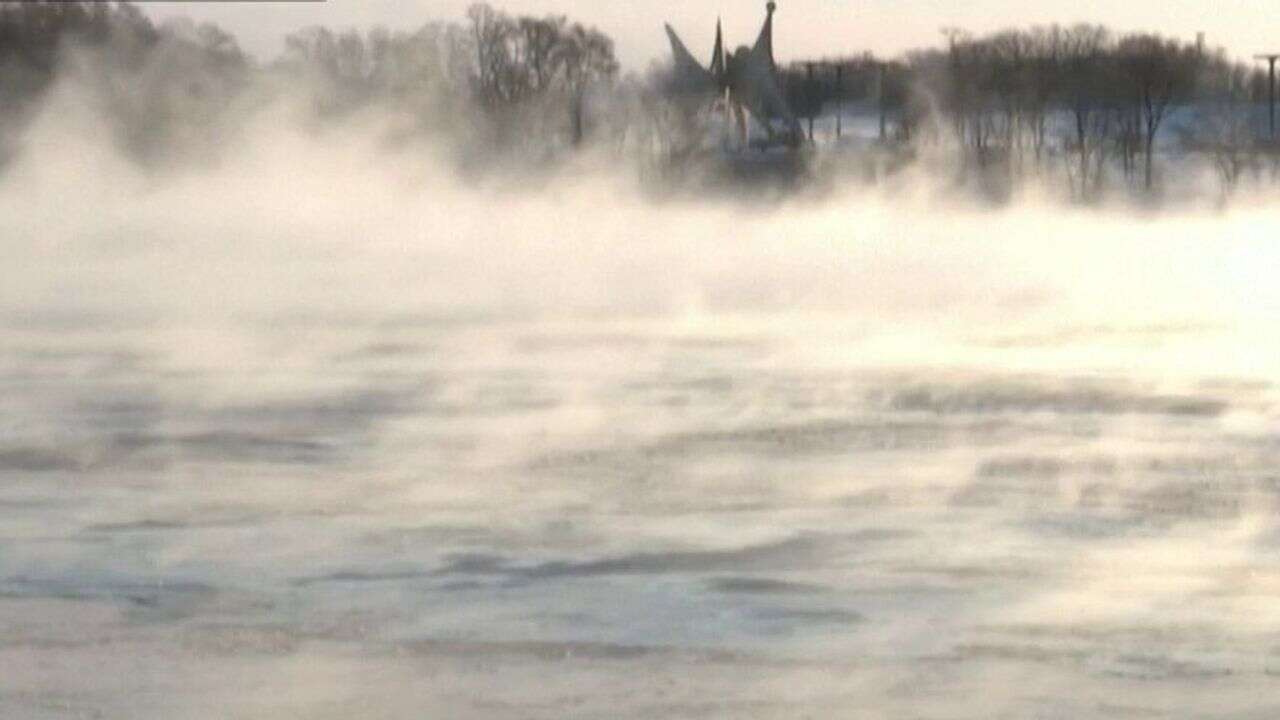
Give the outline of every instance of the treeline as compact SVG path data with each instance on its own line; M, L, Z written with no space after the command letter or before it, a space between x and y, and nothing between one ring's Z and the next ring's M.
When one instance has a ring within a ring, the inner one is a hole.
M0 3L0 162L62 79L78 81L127 153L146 163L167 164L214 158L255 110L287 98L308 123L321 127L365 114L396 119L397 133L443 138L468 167L491 167L495 161L547 167L587 145L647 162L679 160L697 152L699 108L664 98L666 67L656 63L645 75L621 74L610 37L567 18L514 16L480 3L456 21L431 22L413 31L304 29L288 37L283 54L264 63L245 55L234 37L216 26L182 21L156 24L129 2L33 0ZM1194 158L1214 169L1227 190L1249 175L1277 174L1277 154L1266 133L1267 76L1257 67L1232 61L1222 50L1151 34L1117 35L1098 25L1011 30L980 37L950 29L941 45L887 61L868 55L781 67L784 88L799 116L830 118L852 107L879 115L878 147L908 158L942 157L961 174L1009 186L1028 176L1061 178L1074 197L1087 200L1120 186L1142 192L1159 189L1168 157Z
M1208 158L1228 189L1251 171L1257 174L1275 166L1275 145L1270 141L1266 118L1269 76L1257 66L1232 61L1223 50L1152 34L1116 35L1099 25L1008 30L979 38L958 30L945 30L946 46L908 53L904 59L885 63L869 56L817 64L826 70L824 82L809 81L811 63L794 63L788 70L789 82L810 108L868 98L886 113L892 141L946 143L958 150L959 168L1015 180L1027 174L1062 171L1075 197L1096 198L1107 188L1111 173L1127 185L1150 192L1158 184L1160 154ZM831 66L841 67L840 82L832 80Z
M215 26L176 22L158 28L132 4L124 3L31 0L0 3L0 159L12 148L16 137L60 77L79 77L93 92L89 100L128 151L146 161L211 142L218 131L217 122L230 100L243 91L250 78L250 62L233 37Z
M318 123L342 120L366 111L393 112L408 120L406 131L443 135L474 157L546 158L584 144L606 112L619 68L610 37L564 17L513 17L484 4L473 5L462 22L431 22L412 32L304 29L287 37L283 54L264 65L247 56L229 33L214 25L179 21L157 25L130 2L35 0L0 4L0 144L9 145L61 79L79 80L126 150L141 160L161 163L217 150L219 140L253 109L281 99L302 100L303 113Z
M610 37L563 17L513 17L482 3L470 7L465 23L430 23L414 32L392 32L378 27L364 34L353 30L339 33L318 26L287 37L285 56L273 66L276 72L306 78L321 116L343 115L372 106L387 106L409 111L425 129L454 134L467 134L487 151L525 153L547 152L582 144L591 130L591 103L603 104L619 69Z

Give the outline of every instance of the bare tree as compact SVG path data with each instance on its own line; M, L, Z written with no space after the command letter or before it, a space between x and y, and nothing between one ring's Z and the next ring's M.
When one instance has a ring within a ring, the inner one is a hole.
M1110 35L1102 26L1079 24L1062 32L1060 71L1062 75L1065 107L1072 120L1067 146L1076 156L1076 163L1067 165L1076 183L1074 190L1082 200L1093 197L1102 190L1108 141L1113 128L1112 101L1108 88Z
M1128 35L1120 40L1116 52L1118 68L1128 85L1133 111L1145 160L1144 185L1149 191L1154 185L1154 156L1158 134L1173 104L1187 100L1194 89L1201 53L1196 47L1183 45L1177 41L1150 34Z
M1211 158L1222 185L1224 199L1232 193L1248 171L1260 172L1261 167L1257 133L1253 123L1253 104L1258 99L1256 79L1262 74L1247 65L1232 62L1220 50L1204 60L1198 91L1199 99L1194 123L1185 130L1183 140L1185 146L1192 151L1202 153Z
M599 31L574 24L565 34L560 44L558 54L564 65L565 80L570 102L570 113L573 144L581 144L585 134L585 101L589 89L599 83L611 81L617 74L619 67L614 55L613 41Z

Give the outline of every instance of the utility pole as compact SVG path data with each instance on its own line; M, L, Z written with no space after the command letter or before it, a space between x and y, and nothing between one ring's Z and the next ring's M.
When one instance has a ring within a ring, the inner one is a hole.
M1277 62L1280 61L1280 54L1260 54L1255 56L1256 60L1268 62L1269 68L1268 86L1269 100L1269 139L1273 144L1276 140L1276 72Z
M842 135L842 116L844 107L843 100L843 64L837 64L836 69L836 93L837 102L836 125L836 136L839 140Z
M882 61L876 63L877 69L877 89L879 112L879 136L881 143L887 139L887 110L885 100L885 86L887 70L887 63Z
M808 85L807 89L810 94L816 96L816 89L814 79L814 71L815 67L813 62L807 62L807 81ZM812 145L815 141L814 134L814 116L816 112L816 108L809 108L808 124L809 140Z

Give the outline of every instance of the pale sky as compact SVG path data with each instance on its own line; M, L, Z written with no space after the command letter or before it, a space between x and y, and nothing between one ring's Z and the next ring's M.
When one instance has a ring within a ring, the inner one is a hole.
M1191 40L1202 30L1210 46L1224 46L1241 60L1264 50L1280 51L1280 6L1273 0L860 0L779 0L775 46L780 60L869 51L890 56L909 48L940 44L942 27L952 26L980 32L1027 24L1097 22L1119 30L1153 30ZM710 55L717 16L724 17L726 40L733 47L752 41L764 17L765 0L493 0L490 4L514 14L564 14L605 31L617 40L619 55L626 69L643 70L652 59L668 53L662 23L670 20L698 56ZM276 2L217 3L213 2L157 2L140 5L157 19L180 14L214 21L235 32L247 49L264 60L277 54L283 33L315 23L344 28L381 24L394 28L412 28L434 19L461 19L472 0L328 0L322 3Z

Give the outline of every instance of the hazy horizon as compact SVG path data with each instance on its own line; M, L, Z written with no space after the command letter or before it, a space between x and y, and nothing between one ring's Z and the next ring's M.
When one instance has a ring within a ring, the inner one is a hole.
M1092 0L1046 0L1030 6L1011 0L976 0L966 3L868 1L847 4L828 0L781 0L775 29L777 54L782 59L858 54L867 51L890 57L914 48L938 45L942 28L957 27L977 33L1030 25L1100 23L1121 32L1150 31L1189 40L1204 31L1209 47L1225 47L1231 55L1241 60L1280 47L1280 33L1267 32L1273 12L1263 4L1233 0L1214 4L1211 13L1203 3L1182 0L1157 4L1151 1L1121 4ZM572 0L505 0L490 4L512 13L536 15L562 14L600 29L614 38L624 70L644 70L651 61L665 58L668 51L662 23L671 22L699 56L710 53L717 18L723 18L726 40L732 47L752 41L764 17L764 2L711 0L637 4L613 2L588 5ZM268 60L280 51L284 35L307 26L415 28L432 20L460 20L474 0L438 0L414 2L328 0L324 2L255 2L251 3L161 2L142 5L156 19L184 16L216 22L235 33L251 53Z

